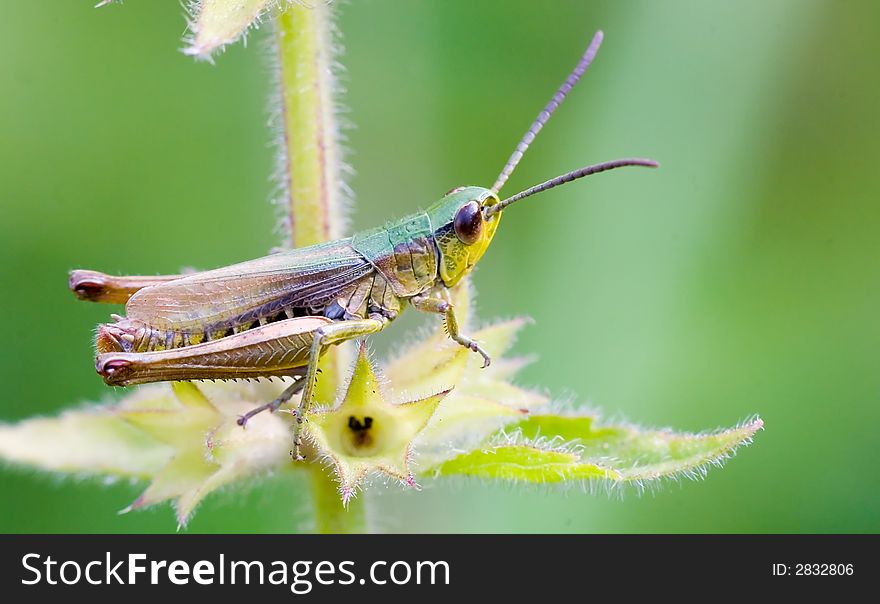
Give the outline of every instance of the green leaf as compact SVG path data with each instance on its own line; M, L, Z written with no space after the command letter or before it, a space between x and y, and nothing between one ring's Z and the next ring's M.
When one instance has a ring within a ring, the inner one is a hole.
M162 470L158 472L149 486L125 511L133 510L152 505L170 499L175 499L203 484L212 475L217 471L219 466L206 461L203 453L196 449L176 455Z
M442 463L434 471L435 475L460 475L525 482L542 483L555 483L565 481L612 477L613 472L594 464L581 462L578 454L559 450L545 449L534 446L522 444L520 445L503 445L469 452Z
M237 41L250 27L255 26L268 7L270 0L200 0L192 5L190 28L193 33L183 53L207 60L214 51L230 43Z
M534 440L542 437L549 438L556 438L567 442L576 440L581 442L601 438L608 438L620 435L620 429L611 427L594 429L594 417L587 415L574 416L556 415L533 415L512 426L512 431L519 431L524 438Z
M755 433L763 428L763 421L756 418L744 424L727 430L702 433L676 433L670 430L652 430L646 431L630 426L623 426L616 429L608 429L605 433L584 441L583 455L587 458L615 457L614 464L618 469L622 481L641 481L679 475L694 477L704 476L709 465L719 463L733 454L738 447L750 444Z
M545 415L529 416L490 438L486 447L465 453L428 469L427 473L437 475L463 475L542 483L601 478L609 479L615 482L638 482L679 475L694 477L702 476L710 464L717 464L733 454L737 447L749 444L755 433L764 427L759 417L728 430L695 434L674 432L670 430L644 430L631 425L597 426L593 416Z
M522 359L507 359L502 356L512 345L519 330L530 321L520 318L494 324L472 333L474 338L485 347L494 359L489 368L482 368L482 359L471 351L451 341L443 329L439 329L392 362L387 372L391 385L410 393L434 392L454 383L455 389L442 402L435 417L418 441L419 464L424 467L431 467L456 454L461 448L470 449L483 443L487 437L505 425L514 422L533 409L548 403L548 399L539 393L518 387L509 381L528 360ZM467 281L454 294L458 304L467 309L471 306Z
M12 425L0 425L0 457L8 461L29 465L52 471L97 474L106 474L145 478L154 474L167 463L174 449L153 439L106 408L97 407L88 409L69 411L55 418L35 418Z

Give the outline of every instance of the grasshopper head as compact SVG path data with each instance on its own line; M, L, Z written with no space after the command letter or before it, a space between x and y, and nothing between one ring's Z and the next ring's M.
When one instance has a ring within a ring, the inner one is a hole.
M487 209L500 202L497 195L490 190L482 187L469 186L454 188L427 210L434 229L434 237L440 252L439 273L445 285L451 287L470 271L487 249L494 235L501 217L499 212L487 217Z

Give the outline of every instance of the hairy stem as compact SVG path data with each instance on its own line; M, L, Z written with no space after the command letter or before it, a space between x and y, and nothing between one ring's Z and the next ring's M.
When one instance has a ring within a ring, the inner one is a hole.
M281 137L279 144L279 168L288 239L287 245L303 247L342 237L345 226L344 189L334 101L335 84L333 74L333 9L324 2L311 7L294 2L284 2L279 10L276 34L278 81L280 89ZM363 498L352 502L347 509L342 506L335 481L316 463L311 472L311 487L315 506L317 531L322 532L362 532L366 530ZM331 405L340 382L340 367L346 366L342 347L334 347L322 357L320 378L315 389L315 403Z
M315 532L326 534L357 533L367 532L366 508L363 497L351 499L347 506L343 506L338 489L337 484L325 468L314 463L310 469L310 483L315 513Z
M279 145L281 178L289 246L303 247L342 237L344 226L343 187L340 150L337 139L338 128L335 122L333 64L333 10L324 2L312 7L291 2L282 4L276 29L278 77L280 92L282 139ZM332 403L340 378L339 368L345 365L338 348L327 352L321 364L321 376L315 394L316 402Z
M340 238L344 229L343 181L334 100L332 8L322 2L311 8L291 2L280 12L277 30L278 63L280 75L283 134L281 145L281 175L291 244L300 247Z

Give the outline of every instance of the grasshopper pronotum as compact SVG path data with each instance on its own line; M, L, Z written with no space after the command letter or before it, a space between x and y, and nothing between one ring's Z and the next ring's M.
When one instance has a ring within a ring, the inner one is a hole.
M483 356L485 368L491 360L480 344L461 332L447 291L475 266L492 241L504 209L519 200L582 177L623 166L658 166L649 159L620 159L574 170L500 201L498 194L531 143L592 61L603 39L599 31L574 69L528 129L491 188L471 186L454 188L427 209L352 237L283 252L215 270L184 275L149 277L115 277L92 271L72 271L69 286L82 299L103 302L126 302L126 317L113 315L114 322L98 327L96 369L107 384L124 386L155 381L246 378L284 376L296 379L277 399L250 411L239 420L241 425L261 410L276 410L301 390L294 432L295 456L300 459L300 426L311 402L318 371L318 360L328 346L379 332L398 316L405 302L421 311L443 315L450 339Z

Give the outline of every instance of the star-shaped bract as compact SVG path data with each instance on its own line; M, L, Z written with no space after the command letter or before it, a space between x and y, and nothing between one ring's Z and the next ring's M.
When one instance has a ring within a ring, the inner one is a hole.
M331 462L340 484L339 489L344 505L348 503L365 477L374 472L383 474L401 481L408 486L415 487L415 480L410 468L413 441L427 426L442 399L449 393L451 388L417 400L394 404L385 399L376 373L363 344L359 348L358 358L344 397L338 405L331 409L318 410L308 416L307 432L316 449Z

